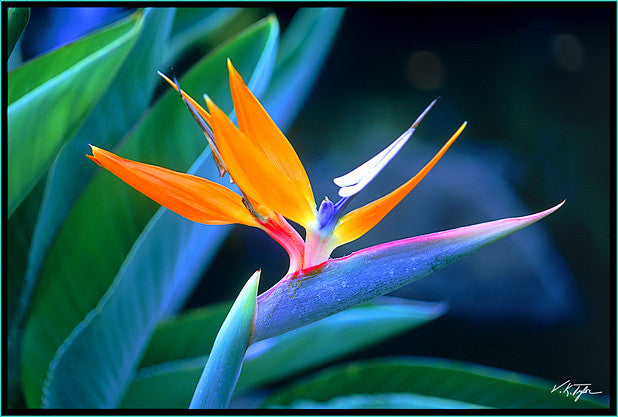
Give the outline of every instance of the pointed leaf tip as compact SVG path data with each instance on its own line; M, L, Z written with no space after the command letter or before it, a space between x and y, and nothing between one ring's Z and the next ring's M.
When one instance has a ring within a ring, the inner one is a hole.
M244 286L229 312L215 340L213 347L203 371L190 404L189 408L194 409L214 408L218 409L227 408L241 371L244 356L253 336L257 303L257 295L259 280L261 273L259 269L251 277Z

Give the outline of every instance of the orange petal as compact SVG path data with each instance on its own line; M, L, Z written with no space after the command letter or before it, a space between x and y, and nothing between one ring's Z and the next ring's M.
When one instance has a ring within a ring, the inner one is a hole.
M125 159L106 151L91 145L93 155L86 155L101 166L107 169L131 186L163 206L188 219L196 222L208 224L224 224L239 223L259 227L255 220L243 204L242 197L227 188L203 178Z
M360 237L380 222L427 174L444 154L464 129L467 123L463 123L462 125L449 140L431 160L412 178L404 184L389 194L362 207L347 214L341 218L334 231L335 239L335 247L352 241Z
M266 207L308 228L315 218L312 193L311 200L297 180L298 175L289 175L270 159L266 158L263 151L234 125L230 120L211 100L207 99L207 105L213 120L212 125L216 142L227 169L233 179L244 193L258 204Z
M246 135L256 146L264 159L268 160L273 167L273 172L278 171L278 178L286 177L293 186L287 189L288 194L300 195L306 208L301 211L312 212L316 206L310 183L304 168L294 149L257 99L245 84L239 74L234 68L229 58L228 65L231 91L240 131ZM290 199L299 199L290 195Z

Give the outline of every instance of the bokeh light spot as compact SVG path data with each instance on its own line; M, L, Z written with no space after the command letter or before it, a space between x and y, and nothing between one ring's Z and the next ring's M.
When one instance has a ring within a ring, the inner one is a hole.
M574 72L579 70L582 68L584 60L584 47L581 41L575 36L568 34L558 34L553 37L552 45L553 57L559 67L569 72Z

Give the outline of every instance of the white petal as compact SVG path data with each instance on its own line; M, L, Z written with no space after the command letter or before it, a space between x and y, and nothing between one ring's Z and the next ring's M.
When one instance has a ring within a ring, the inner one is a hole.
M338 194L342 197L349 197L361 191L390 161L401 149L412 135L415 129L411 127L391 144L377 155L352 171L345 175L334 179L335 184L341 187Z
M367 184L373 180L377 175L401 149L409 139L422 119L433 106L437 100L436 99L422 112L409 129L405 132L386 148L375 156L360 166L348 173L333 180L335 184L341 188L338 193L340 197L349 197L361 191Z

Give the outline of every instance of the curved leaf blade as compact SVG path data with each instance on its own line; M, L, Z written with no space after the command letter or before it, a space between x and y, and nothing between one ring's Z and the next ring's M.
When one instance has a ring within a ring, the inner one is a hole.
M260 274L258 270L246 283L232 307L215 339L212 351L204 368L189 407L190 409L224 408L228 406L241 371L244 355L251 341L257 305L257 293Z
M7 53L6 58L8 59L12 52L17 41L23 32L29 20L30 14L30 8L8 8L7 13Z
M246 354L247 366L239 381L237 390L244 390L285 378L350 353L355 352L438 318L446 312L447 308L445 304L405 300L388 297L383 297L369 303L344 311L312 324L275 337L254 343Z
M365 305L353 308L279 336L253 344L248 349L236 388L237 393L242 392L292 376L421 325L442 315L446 309L445 304L420 302L384 297ZM212 326L208 321L220 319L220 313L214 314L193 314L179 320L176 332L171 331L171 322L165 324L165 332L154 335L150 347L153 352L160 352L164 354L150 360L151 366L143 367L132 382L122 402L121 407L130 408L184 408L189 404L195 384L206 361L206 356L189 356L199 351L202 355L210 351L211 343L198 333L202 325ZM195 345L189 346L184 350L176 347L181 333L186 341L195 341Z
M343 258L335 259L284 278L258 298L259 309L256 321L255 340L257 341L283 333L392 291L450 264L480 248L528 226L557 210L564 202L545 211L524 217L504 219L392 242L361 250Z
M148 338L161 316L179 303L178 296L190 291L199 277L203 266L213 253L226 229L195 224L165 209L160 209L141 235L142 229L158 206L128 187L117 188L117 179L106 172L101 172L83 193L59 233L41 270L41 278L24 338L23 371L32 392L36 393L38 378L44 378L49 361L60 344L54 366L47 375L48 392L54 395L49 404L72 404L71 387L86 390L79 400L91 407L109 407L116 403L134 372ZM179 102L178 94L170 89L125 140L119 153L133 158L183 170L204 147L203 136L191 116ZM231 106L227 84L226 57L233 57L262 89L268 80L269 62L274 61L278 35L278 23L273 17L257 23L198 63L181 80L184 89L214 92L212 97ZM206 148L189 172L199 175L208 174L214 167ZM55 311L53 317L45 313L55 304L66 301L56 291L69 296L72 308L64 311ZM64 340L75 326L97 302L113 278L114 282L95 310ZM66 262L76 274L59 274L53 268L54 262ZM93 343L100 343L102 348L86 358L80 352L90 351ZM54 339L47 337L44 349L39 345L40 334L53 335ZM51 283L55 292L40 293L38 289ZM96 257L83 257L84 246L96 253ZM104 341L117 340L119 344L112 346ZM120 328L117 324L120 316L125 327ZM92 224L92 212L97 213L96 222ZM105 197L114 188L114 198ZM138 235L140 239L126 256ZM122 268L114 279L115 271L122 263ZM90 270L87 280L81 271ZM112 383L96 375L106 375Z
M344 14L344 9L338 8L302 8L294 16L283 36L272 82L262 101L262 103L281 130L285 131L290 125L308 97L311 87L315 81L330 50Z
M79 38L68 44L59 47L25 62L24 64L9 73L7 88L8 104L12 104L29 93L40 88L50 88L44 85L69 70L81 61L96 53L104 46L112 43L126 35L141 17L141 12L137 12L119 21Z
M258 98L262 95L270 82L278 49L280 32L278 20L273 14L252 26L239 35L237 43L241 45L235 53L227 56L233 59L237 56L244 60L255 60L255 67L246 69L246 74L252 74L247 85ZM196 283L197 275L185 275L177 276L165 302L165 306L162 312L163 317L176 312L191 293ZM202 238L203 234L199 230L204 226L191 222L192 226L187 234L195 238L195 248L204 248L206 241ZM253 32L263 31L264 40L259 49L242 46ZM178 253L178 257L182 255L188 268L205 268L206 264L199 256ZM225 235L229 231L229 227L217 228L218 243L209 246L211 252L215 252ZM219 178L208 168L208 174L196 174L202 176L207 176L215 181L221 181L222 185L230 186L229 182ZM225 84L225 99L217 101L224 103L229 100L228 105L232 108L231 95L227 84ZM211 153L208 148L205 152L209 157ZM205 169L200 166L194 169ZM223 53L217 55L223 57ZM256 55L257 50L261 53ZM243 62L239 64L246 66ZM220 95L224 94L223 90Z
M157 8L144 10L143 28L133 48L125 60L116 77L78 131L65 145L55 159L47 178L43 199L28 253L27 269L25 273L25 288L20 301L20 307L25 310L30 300L41 265L57 231L81 192L95 173L97 167L82 155L90 142L105 148L113 147L124 137L126 133L137 121L149 104L157 81L156 70L160 64L160 52L164 47L170 32L174 9Z
M365 304L345 311L307 327L292 331L265 342L257 342L249 348L247 360L251 361L259 359L260 367L256 367L246 379L255 383L260 380L271 381L280 376L290 375L297 369L304 369L304 364L318 364L346 353L361 349L368 345L423 324L442 315L447 309L446 304L415 301L384 296ZM194 310L164 321L157 326L140 364L140 369L167 362L192 358L210 353L215 336L229 309L228 302ZM326 346L317 346L310 352L304 353L302 347L310 344L312 340L330 340ZM284 364L279 364L275 367L270 361L280 357L289 357Z
M211 350L215 337L231 307L231 303L221 303L192 310L161 321L153 333L138 367L144 368L170 361L192 358L207 354Z
M207 41L208 38L227 25L239 14L242 9L236 8L196 8L182 7L177 10L172 31L172 36L168 48L167 55L169 59L173 59L183 52L187 48L193 44L200 41Z
M25 290L24 275L26 267L28 248L43 192L44 183L40 182L17 209L6 224L6 232L7 236L6 243L6 272L5 281L6 301L4 313L7 321L7 337L6 352L7 378L6 382L8 403L9 407L21 409L24 405L19 362L21 333L23 324L23 309L20 304L20 296Z
M142 15L138 13L115 25L75 43L50 53L40 59L31 61L8 75L10 105L7 110L8 154L7 176L8 216L10 216L48 169L62 145L80 125L109 85L137 38L142 26ZM50 70L41 68L41 62L54 68L63 67L62 72L49 74ZM64 62L57 61L69 57L73 64L68 68ZM11 94L18 94L18 89L22 93L11 102ZM24 85L32 86L33 90L23 91ZM31 77L27 82L24 77Z
M525 409L532 408L555 408L559 409L580 408L603 408L602 405L590 400L593 396L582 397L576 402L571 398L551 392L554 384L542 379L494 368L457 361L443 359L407 357L356 362L328 369L303 382L283 389L271 396L265 403L266 407L279 406L287 407L295 401L302 400L324 402L343 395L387 393L410 393L473 404L485 407Z

